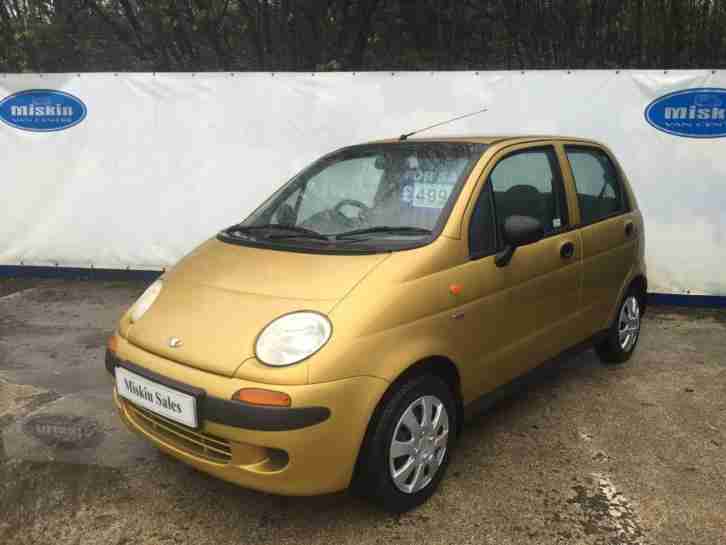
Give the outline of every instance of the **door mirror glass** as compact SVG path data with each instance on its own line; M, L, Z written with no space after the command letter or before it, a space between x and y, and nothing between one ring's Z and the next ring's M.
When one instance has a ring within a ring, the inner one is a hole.
M544 237L544 228L540 220L531 216L514 215L507 218L504 224L504 236L506 244L516 247L531 244L540 240Z

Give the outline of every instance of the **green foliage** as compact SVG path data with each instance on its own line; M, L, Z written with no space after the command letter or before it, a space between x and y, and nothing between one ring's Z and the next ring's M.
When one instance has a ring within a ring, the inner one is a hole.
M726 66L726 0L0 0L0 72L158 71L274 71L444 69L623 68L716 68Z

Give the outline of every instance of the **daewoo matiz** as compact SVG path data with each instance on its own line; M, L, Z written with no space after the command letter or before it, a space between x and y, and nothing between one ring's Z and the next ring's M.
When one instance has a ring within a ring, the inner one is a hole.
M610 151L596 142L562 137L465 137L378 142L345 148L327 155L293 178L241 223L229 227L194 250L148 288L122 318L110 341L105 365L115 378L114 399L123 421L162 450L205 472L249 488L289 495L312 495L352 488L392 511L401 512L422 503L435 491L444 474L463 418L488 405L534 368L571 347L592 342L602 361L616 363L628 360L637 345L646 298L643 220L628 180Z

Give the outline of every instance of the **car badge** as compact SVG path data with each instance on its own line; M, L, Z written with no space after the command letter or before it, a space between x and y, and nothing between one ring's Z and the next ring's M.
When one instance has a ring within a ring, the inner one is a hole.
M168 344L170 348L177 348L183 345L182 340L176 337L170 337L168 341Z

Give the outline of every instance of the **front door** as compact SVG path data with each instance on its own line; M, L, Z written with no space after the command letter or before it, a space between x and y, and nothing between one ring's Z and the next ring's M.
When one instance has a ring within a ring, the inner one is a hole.
M580 301L582 243L578 232L570 227L569 212L559 159L552 145L514 146L501 152L484 180L470 215L467 232L472 261L467 265L478 270L480 296L470 310L472 327L482 329L477 365L478 387L480 395L509 381L578 341L583 332L577 323ZM504 249L503 228L505 220L512 215L534 216L544 227L545 238L533 244L517 248L510 262L499 268L495 263L494 254Z

